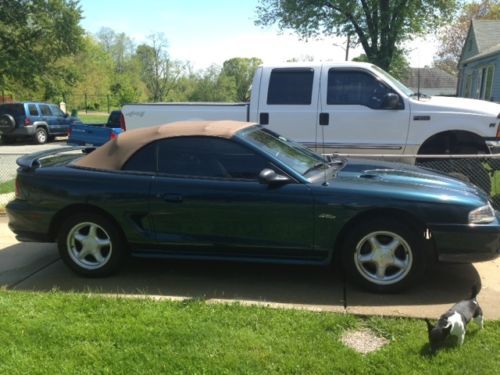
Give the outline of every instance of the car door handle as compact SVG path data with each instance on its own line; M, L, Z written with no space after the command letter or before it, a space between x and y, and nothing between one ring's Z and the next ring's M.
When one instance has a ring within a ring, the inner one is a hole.
M161 199L167 202L170 202L179 203L183 201L183 199L182 195L176 194L167 193L165 194L160 194Z

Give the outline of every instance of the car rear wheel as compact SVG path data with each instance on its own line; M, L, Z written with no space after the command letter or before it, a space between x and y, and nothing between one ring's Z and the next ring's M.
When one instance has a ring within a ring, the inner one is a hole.
M60 255L63 260L72 270L81 275L91 277L107 276L118 270L125 256L125 242L121 233L114 223L107 219L99 215L93 214L80 214L71 217L64 222L58 236L58 246Z
M38 144L45 144L48 140L48 134L46 129L42 127L40 127L36 129L35 134L35 142Z
M417 231L410 225L398 222L388 218L381 218L363 222L348 234L342 250L343 269L349 279L361 286L372 291L387 293L401 291L413 285L423 274L426 262L426 249L423 236L419 237Z
M15 128L16 124L15 120L13 116L8 114L4 114L0 115L0 130L5 133L12 131Z

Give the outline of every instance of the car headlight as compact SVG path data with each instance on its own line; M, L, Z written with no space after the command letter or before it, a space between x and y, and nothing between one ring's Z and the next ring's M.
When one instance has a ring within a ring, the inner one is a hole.
M494 209L493 208L489 202L487 205L475 209L469 213L469 223L472 224L485 224L493 222L496 218Z

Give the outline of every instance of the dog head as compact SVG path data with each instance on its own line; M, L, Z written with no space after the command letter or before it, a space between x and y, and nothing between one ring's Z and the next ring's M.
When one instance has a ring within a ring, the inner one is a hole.
M442 324L441 319L434 327L428 319L425 319L427 325L429 341L431 348L432 352L435 352L439 346L443 345L442 344L449 335L451 331L452 325L450 322L446 322L446 324Z

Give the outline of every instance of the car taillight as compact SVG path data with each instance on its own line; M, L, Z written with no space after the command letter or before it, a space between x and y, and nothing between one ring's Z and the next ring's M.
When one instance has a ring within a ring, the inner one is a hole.
M120 112L119 122L120 124L120 128L124 131L126 131L126 126L125 119L123 113L124 112Z
M113 132L111 132L109 140L112 140L117 138L117 134Z
M500 138L500 122L497 127L496 137L499 138Z
M26 117L24 121L24 125L26 126L27 125L31 125L32 123L30 118L28 117Z

